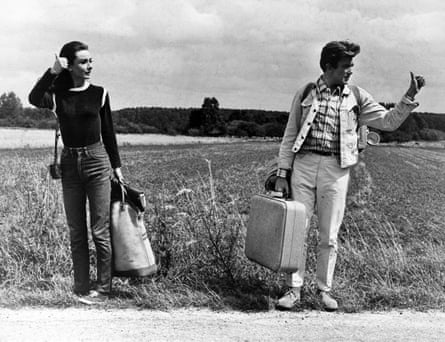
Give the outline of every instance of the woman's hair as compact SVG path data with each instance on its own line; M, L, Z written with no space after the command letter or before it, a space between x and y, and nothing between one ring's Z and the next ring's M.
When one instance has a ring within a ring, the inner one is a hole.
M81 42L77 41L73 41L66 43L62 48L59 55L59 56L67 58L69 66L73 63L76 56L76 52L83 50L88 50L88 46L85 44Z
M349 41L333 41L326 44L323 48L321 54L320 62L320 66L323 71L326 71L327 65L328 64L335 68L337 67L338 63L342 58L347 57L354 57L360 53L360 45L356 44Z
M59 54L60 57L65 57L68 61L68 66L72 65L76 57L76 52L83 50L88 50L88 45L79 41L72 41L65 44L62 48ZM69 71L65 69L59 74L54 83L54 88L59 90L64 89L68 89L73 87L73 81Z

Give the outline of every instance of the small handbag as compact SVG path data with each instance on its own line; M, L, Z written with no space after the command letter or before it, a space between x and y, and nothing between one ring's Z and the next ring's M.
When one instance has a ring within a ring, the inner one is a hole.
M58 152L58 142L61 134L60 133L60 129L59 122L56 115L57 122L55 130L55 138L53 164L52 162L49 166L49 170L50 174L53 179L61 179L62 177L62 172L60 156Z

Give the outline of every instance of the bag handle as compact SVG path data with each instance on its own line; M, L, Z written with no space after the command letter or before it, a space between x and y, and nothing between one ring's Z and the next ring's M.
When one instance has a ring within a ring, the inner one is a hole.
M55 117L56 121L55 134L54 155L54 164L56 164L59 162L58 149L58 145L59 139L61 135L60 129L60 125L58 117L56 113L56 100L54 92L52 95L53 103L53 107L51 110L51 111Z
M58 120L56 125L55 132L55 136L54 153L54 164L57 164L59 160L58 151L58 142L61 134L60 133L60 129Z
M284 193L280 191L268 191L267 194L272 197L277 198L284 198Z
M125 188L124 183L120 182L122 181L117 180L117 182L119 185L121 192L121 204L123 205L125 202L125 197L127 193L126 189Z

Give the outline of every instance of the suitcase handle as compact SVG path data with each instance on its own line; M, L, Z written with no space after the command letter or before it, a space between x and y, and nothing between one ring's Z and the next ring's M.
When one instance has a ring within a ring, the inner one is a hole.
M272 197L280 198L284 198L284 196L283 192L279 191L281 192L277 191L270 191L266 193L268 194L268 195Z

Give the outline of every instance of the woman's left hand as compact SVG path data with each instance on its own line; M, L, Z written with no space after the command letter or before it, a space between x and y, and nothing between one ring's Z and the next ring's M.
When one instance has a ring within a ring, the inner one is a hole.
M124 182L124 178L122 174L122 172L120 167L113 169L113 171L114 175L119 182L119 183L123 183Z

